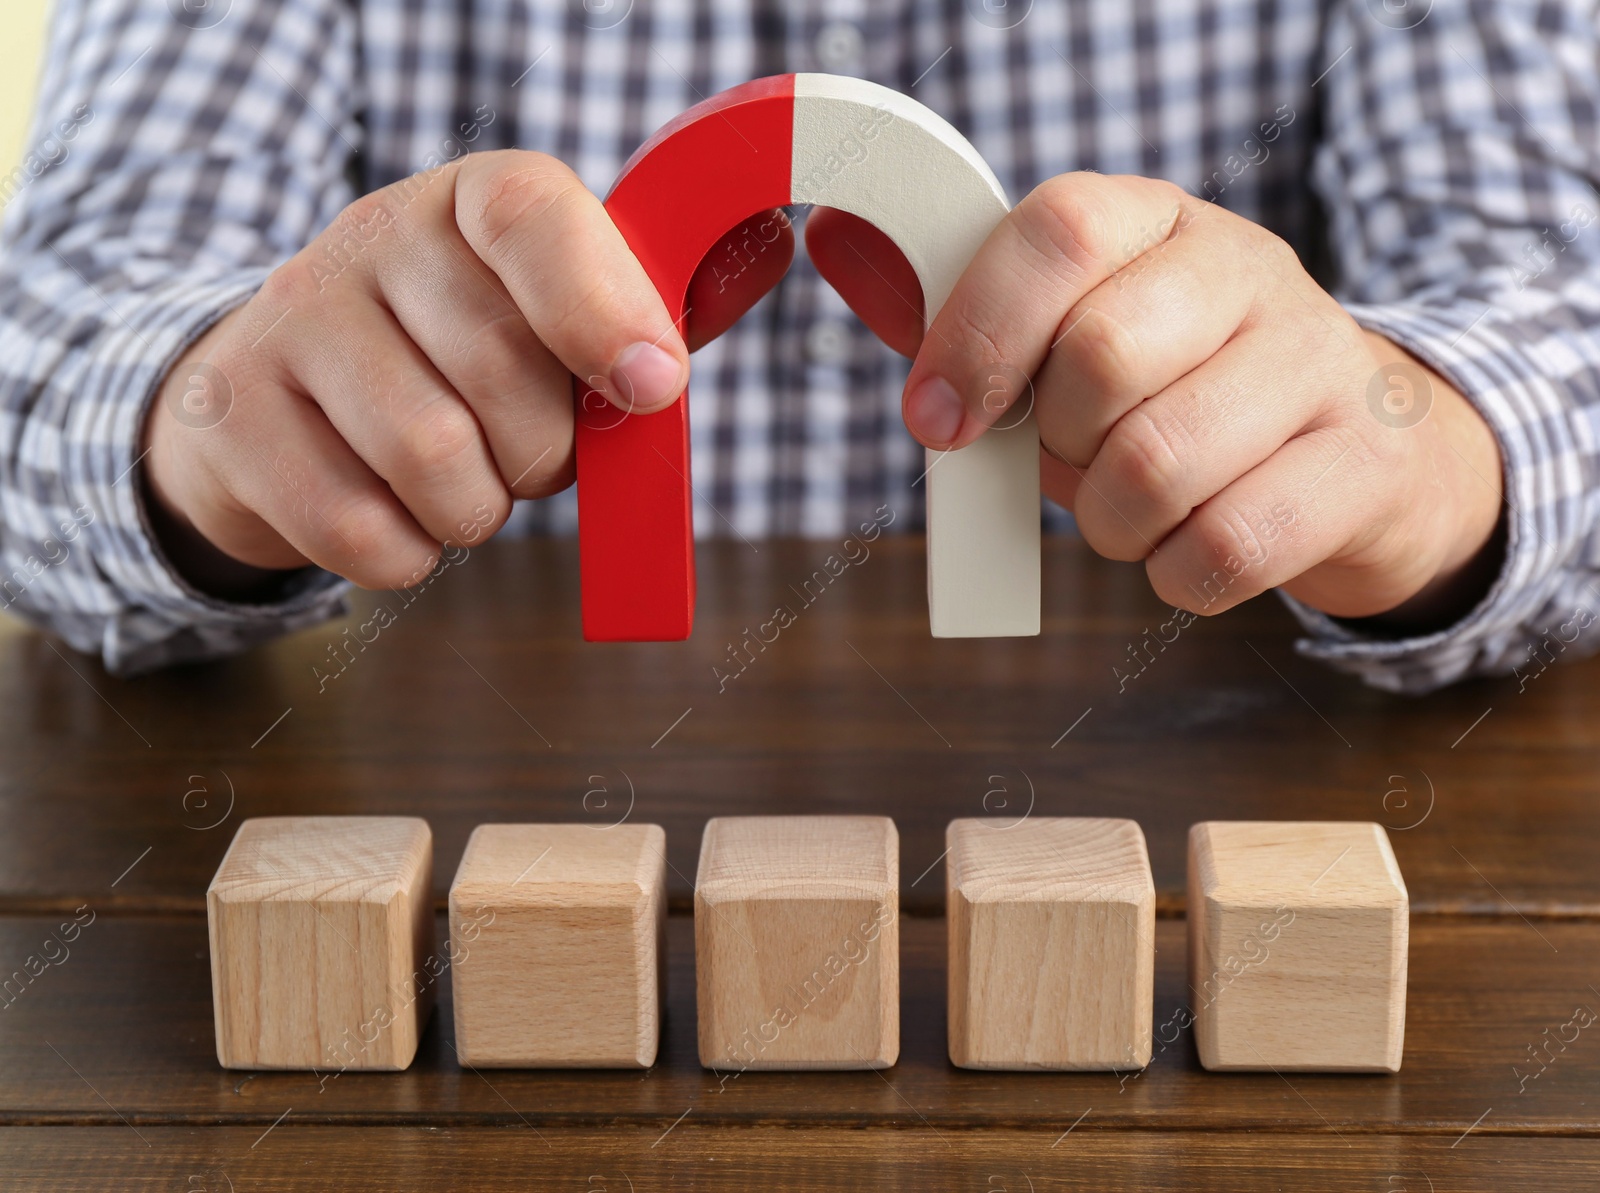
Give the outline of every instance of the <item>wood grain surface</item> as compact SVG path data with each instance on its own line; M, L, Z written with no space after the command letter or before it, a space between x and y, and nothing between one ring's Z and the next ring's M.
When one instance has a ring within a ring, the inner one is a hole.
M27 978L0 991L0 1186L29 1189L568 1188L1378 1189L1592 1189L1600 1185L1600 1040L1578 1009L1600 1010L1600 663L1583 662L1411 699L1377 693L1297 657L1295 624L1271 597L1175 632L1137 567L1100 562L1074 542L1046 543L1042 637L1008 641L935 641L927 634L922 543L888 538L819 589L829 543L714 544L700 548L700 622L690 643L603 647L581 643L573 543L491 543L408 595L356 593L351 616L234 659L119 681L56 642L18 631L0 641L0 972ZM663 825L669 898L667 1000L659 1060L644 1072L472 1070L457 1063L449 969L412 1069L400 1074L227 1072L216 1066L203 893L243 817L306 814L421 815L434 829L436 910L476 824L540 821ZM1413 902L1405 1064L1394 1076L1202 1072L1185 1022L1184 847L1190 823L1219 819L1363 820L1385 825ZM1154 1059L1143 1074L982 1072L953 1068L946 1053L943 849L951 818L1014 815L1131 817L1144 827L1157 891ZM710 816L779 813L889 815L901 834L901 1055L882 1072L747 1072L726 1081L698 1065L690 898L703 826ZM769 623L781 603L797 614L776 638Z
M425 820L402 817L267 817L243 822L206 894L219 1063L233 1069L330 1067L400 1070L409 1066L431 1006L431 984L413 980L434 945L434 918L429 904L433 842Z
M64 1149L59 1128L14 1128L6 1159L24 1187L42 1193L103 1189L108 1171L128 1193L283 1193L290 1190L337 1189L344 1193L393 1193L398 1190L524 1193L531 1188L596 1193L648 1193L652 1190L824 1190L925 1193L930 1189L1009 1193L1056 1189L1070 1193L1140 1193L1153 1189L1272 1193L1302 1189L1325 1193L1470 1193L1535 1189L1543 1193L1592 1193L1596 1144L1588 1140L1507 1137L1475 1133L1457 1146L1436 1138L1288 1133L1251 1135L1095 1131L1086 1120L1069 1134L997 1128L883 1131L703 1126L690 1118L677 1125L479 1130L453 1128L298 1127L290 1118L264 1136L259 1128L141 1127L137 1136L124 1126L72 1129L74 1148Z
M1370 822L1205 821L1191 828L1187 907L1189 987L1197 1047L1203 1066L1216 1071L1396 1072L1404 1052L1409 918L1408 896L1384 829Z
M901 941L901 1051L897 1065L881 1072L749 1072L729 1077L700 1068L696 1045L692 923L671 917L665 1029L656 1067L646 1072L479 1070L457 1063L448 970L439 987L439 1005L411 1069L402 1074L225 1072L214 1063L204 926L186 917L107 917L87 926L67 962L51 968L0 1017L0 1123L238 1123L265 1127L292 1106L295 1121L372 1124L585 1125L669 1121L686 1112L697 1122L786 1125L978 1127L987 1123L1062 1131L1084 1111L1102 1128L1429 1134L1452 1140L1466 1131L1600 1135L1600 1023L1540 1066L1527 1058L1584 1005L1600 1011L1600 996L1590 989L1600 951L1600 925L1422 917L1414 924L1406 1063L1398 1075L1207 1073L1201 1069L1179 1009L1187 1006L1182 923L1157 922L1154 1059L1143 1073L1011 1073L957 1069L946 1052L944 926L938 919L906 918ZM20 916L0 921L0 955L19 956L45 938L53 921Z
M1600 915L1600 665L1554 666L1531 679L1470 683L1421 700L1378 693L1294 655L1295 624L1271 596L1187 628L1139 672L1128 653L1172 615L1151 596L1141 568L1098 560L1077 542L1047 540L1045 632L1037 639L977 642L928 638L921 542L883 537L740 672L728 653L829 556L825 542L703 545L699 624L687 644L583 644L579 635L575 545L559 542L489 543L410 598L358 592L356 614L236 659L119 682L58 644L27 634L0 639L0 911L71 908L88 896L132 910L197 909L239 817L307 813L424 815L435 829L437 906L473 827L482 822L636 819L666 828L672 905L686 910L705 819L748 812L891 814L902 835L902 908L923 915L940 911L945 823L1031 805L1039 815L1124 815L1144 826L1163 913L1181 908L1186 828L1200 819L1365 819L1388 828L1416 910L1538 916ZM371 609L382 604L395 614L364 651L339 644L376 633Z
M898 875L900 842L892 820L879 816L747 816L714 818L706 825L696 883L694 917L699 1056L704 1065L738 1076L750 1071L883 1069L895 1063L899 1053L900 1023Z
M467 1067L648 1068L656 1057L660 1032L665 914L663 833L658 825L624 824L603 829L570 824L491 824L475 829L449 893L450 949L437 963L450 965L457 1005L454 1044L458 1059Z
M953 820L947 831L946 887L949 1047L952 1062L966 1068L995 1069L1134 1070L1147 1065L1153 1046L1154 892L1144 837L1136 823L1124 819L1024 817Z

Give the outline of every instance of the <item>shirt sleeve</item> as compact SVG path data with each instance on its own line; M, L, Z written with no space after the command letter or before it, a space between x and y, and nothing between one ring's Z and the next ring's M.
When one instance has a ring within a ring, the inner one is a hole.
M1334 292L1357 322L1401 345L1452 383L1474 404L1497 437L1504 468L1505 564L1484 600L1457 624L1426 636L1384 641L1285 598L1311 636L1299 648L1380 688L1418 693L1470 675L1517 672L1525 683L1554 655L1577 655L1600 647L1600 628L1588 629L1600 598L1600 539L1596 535L1600 456L1600 21L1594 4L1545 0L1438 0L1396 5L1341 0L1329 22L1321 100L1325 126L1314 162L1313 183L1326 209L1339 277Z
M349 173L361 141L354 8L341 0L257 0L229 5L132 0L57 0L27 157L0 185L5 221L0 244L0 607L47 628L122 674L234 651L341 611L344 583L313 568L288 576L270 603L246 604L212 600L176 574L153 539L139 480L141 428L151 400L180 354L223 315L248 299L272 270L311 240L353 197Z

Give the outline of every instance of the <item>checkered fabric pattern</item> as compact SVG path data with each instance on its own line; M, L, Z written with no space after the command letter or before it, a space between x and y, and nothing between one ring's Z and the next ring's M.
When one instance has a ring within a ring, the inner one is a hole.
M857 74L916 96L969 136L1014 199L1056 173L1083 169L1164 177L1282 234L1361 323L1403 344L1467 393L1495 429L1506 462L1509 541L1505 568L1485 601L1458 625L1427 637L1383 642L1297 606L1311 636L1302 648L1384 687L1415 690L1525 662L1547 633L1590 621L1597 598L1600 408L1600 13L1590 0L313 0L58 0L29 160L0 185L6 208L0 264L0 602L126 672L229 651L336 613L342 586L319 572L301 574L271 606L208 600L175 575L152 540L138 486L139 425L160 379L185 347L322 229L355 196L467 151L515 146L558 155L600 194L649 132L701 98L752 77L799 70ZM707 534L836 536L886 503L919 527L921 454L898 420L905 362L875 342L804 260L736 328L695 356L691 404L698 529ZM512 529L569 534L576 523L573 493L519 508Z

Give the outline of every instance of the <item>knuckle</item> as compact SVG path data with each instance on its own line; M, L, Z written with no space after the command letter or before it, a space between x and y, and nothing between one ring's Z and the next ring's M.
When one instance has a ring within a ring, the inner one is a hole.
M1138 407L1122 419L1101 450L1108 455L1106 466L1119 485L1160 505L1171 504L1184 474L1185 463L1171 433L1145 410Z
M1196 217L1198 204L1194 196L1175 183L1165 179L1140 179L1141 185L1146 186L1163 212L1160 223L1146 230L1146 236L1152 240L1158 242L1182 233Z
M374 225L392 220L393 215L384 192L380 190L362 195L354 199L343 209L329 226L323 235L336 234L349 235L361 233Z
M1192 515L1190 528L1206 573L1205 579L1214 587L1219 586L1237 599L1254 592L1246 575L1251 565L1264 558L1264 547L1255 534L1245 513L1230 504L1211 502Z
M363 492L350 498L334 514L329 524L335 537L330 545L335 554L347 554L353 556L351 568L371 577L381 568L398 531L395 515L390 503L377 493Z
M435 480L456 470L463 458L480 445L481 433L476 420L464 406L452 400L441 397L431 401L398 430L401 456L408 468L425 481Z
M1300 257L1293 247L1282 237L1259 225L1251 225L1249 234L1253 237L1256 249L1279 276L1289 280L1304 272Z
M1241 539L1232 513L1215 508L1209 508L1198 513L1192 530L1202 559L1212 566L1220 566L1232 559L1240 558Z
M538 153L516 153L492 163L476 192L472 209L468 214L471 228L478 233L480 247L490 251L510 233L537 223L553 223L588 193L569 170L554 159Z
M1074 329L1064 344L1073 369L1090 390L1105 397L1123 397L1134 393L1138 384L1138 363L1142 356L1137 336L1120 320L1098 307L1068 317L1068 326Z
M1059 176L1042 183L1019 204L1017 226L1023 241L1047 267L1057 273L1064 266L1074 273L1089 274L1101 269L1108 251L1106 221L1100 217L1096 201L1089 196L1082 185L1068 176Z
M998 321L987 307L969 300L956 305L951 313L953 338L966 343L975 360L981 362L1003 362L1008 357L1005 348L992 329L1004 325L1003 321Z
M1060 175L1042 183L1017 206L1018 226L1025 243L1057 272L1064 268L1093 277L1111 273L1172 234L1190 209L1190 197L1177 185L1165 180L1137 178L1137 186L1144 188L1139 208L1167 208L1167 214L1143 227L1134 226L1126 194L1104 180L1077 175Z
M297 271L293 278L297 295L303 300L325 293L330 285L350 271L372 272L375 256L385 236L398 223L394 207L383 192L374 192L357 198L340 211L331 223L292 262Z
M311 249L306 249L292 257L270 273L257 293L257 299L275 308L302 309L312 305L320 298L321 287L316 275Z
M1186 210L1193 201L1192 196L1182 187L1168 179L1158 178L1141 178L1141 184L1147 186L1152 194L1157 195L1171 203L1175 212Z

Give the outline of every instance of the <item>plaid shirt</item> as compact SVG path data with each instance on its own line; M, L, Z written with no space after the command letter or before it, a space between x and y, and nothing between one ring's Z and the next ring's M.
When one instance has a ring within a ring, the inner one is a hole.
M969 136L1015 200L1049 175L1080 169L1163 176L1283 235L1360 323L1404 345L1467 393L1496 432L1505 461L1509 536L1505 568L1482 605L1448 631L1401 641L1374 641L1302 607L1307 651L1385 687L1421 690L1469 673L1507 670L1589 639L1600 558L1600 196L1600 17L1592 0L403 0L58 0L30 156L0 187L6 204L0 289L0 601L124 672L233 650L338 612L342 585L318 571L301 572L272 606L208 600L175 575L153 543L138 486L139 427L153 392L179 352L327 225L354 196L468 151L516 146L557 155L599 194L652 129L703 97L752 77L799 70L857 74L916 96ZM886 503L919 526L922 454L899 423L905 362L874 341L803 259L753 312L695 359L691 419L701 532L836 536ZM572 531L572 493L518 509L522 530Z

